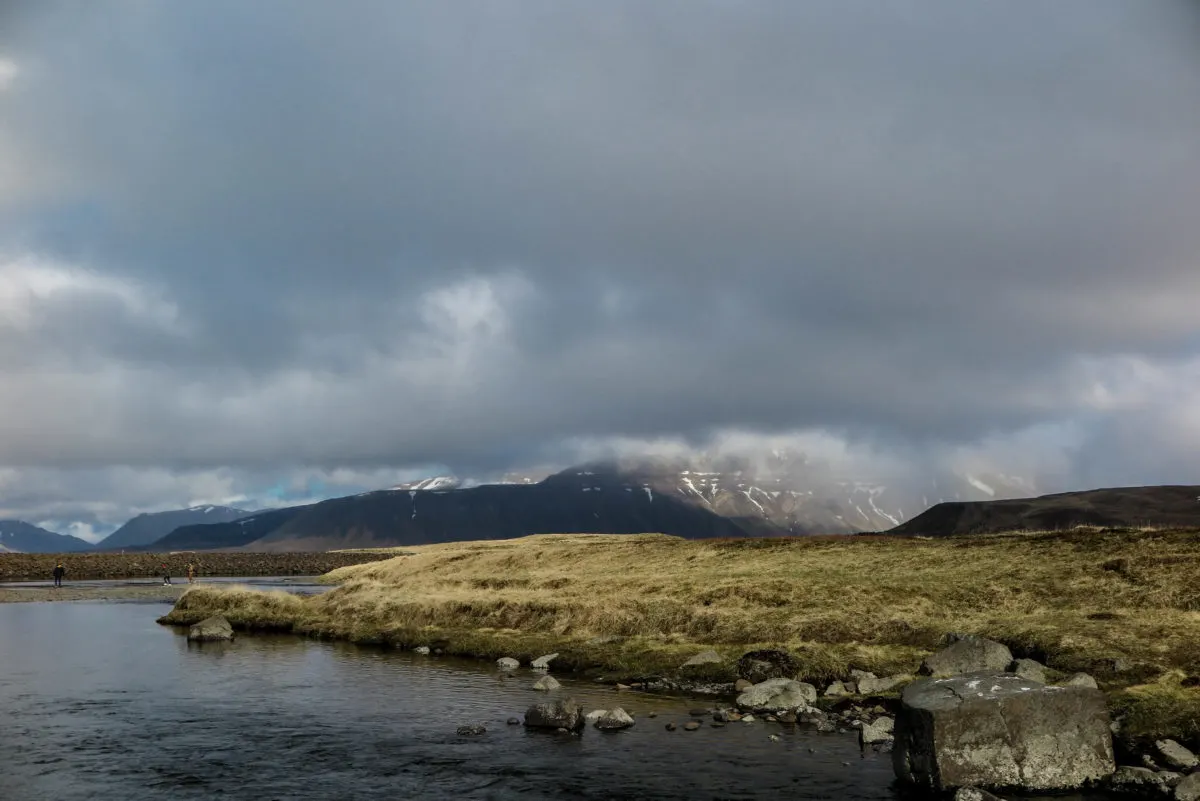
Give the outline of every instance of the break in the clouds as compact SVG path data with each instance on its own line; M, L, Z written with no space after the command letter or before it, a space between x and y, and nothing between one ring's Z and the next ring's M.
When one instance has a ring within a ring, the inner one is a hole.
M704 2L321 3L313 2L66 3L16 0L0 9L0 491L0 509L13 515L104 529L132 510L249 497L266 503L299 477L349 471L315 492L351 491L437 465L477 476L604 452L788 440L861 466L980 463L1054 487L1200 480L1200 225L1200 12L1194 4L1072 0L1048 4Z

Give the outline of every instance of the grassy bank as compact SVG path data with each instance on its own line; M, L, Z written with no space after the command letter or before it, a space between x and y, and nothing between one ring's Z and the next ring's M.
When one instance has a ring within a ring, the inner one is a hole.
M413 548L410 555L336 570L329 577L342 585L326 594L306 599L285 594L200 588L186 594L163 622L189 623L218 612L245 628L267 628L381 644L437 646L451 653L527 657L553 650L562 652L561 665L626 677L677 672L679 663L700 648L712 648L733 658L751 647L785 646L801 659L805 677L819 684L857 667L883 674L912 671L947 631L978 633L1007 643L1017 655L1037 658L1060 672L1092 672L1141 734L1157 729L1200 740L1200 688L1190 686L1200 672L1200 533L1189 531L1076 531L939 540L851 537L690 542L663 536L541 536L509 541L459 543ZM719 668L709 678L728 678Z

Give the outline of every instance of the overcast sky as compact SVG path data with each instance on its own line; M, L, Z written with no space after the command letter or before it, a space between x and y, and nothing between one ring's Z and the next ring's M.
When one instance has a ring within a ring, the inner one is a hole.
M596 2L60 2L0 2L0 513L94 536L139 511L203 502L277 503L377 487L436 469L470 476L646 447L792 443L859 466L959 464L1023 475L1047 490L1119 484L1200 482L1200 12L1195 3L1087 0L1044 2L765 2L636 0Z

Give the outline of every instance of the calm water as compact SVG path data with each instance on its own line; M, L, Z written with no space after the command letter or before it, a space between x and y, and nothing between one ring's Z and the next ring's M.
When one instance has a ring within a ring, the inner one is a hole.
M0 797L3 801L170 799L380 799L427 798L896 799L888 755L861 754L854 739L759 723L668 734L662 724L687 720L687 702L621 693L620 704L639 719L635 728L617 734L587 730L581 737L530 731L504 722L545 696L529 689L529 672L504 681L489 665L278 637L243 637L231 644L189 645L182 635L153 623L168 607L159 604L29 603L0 605ZM563 681L570 692L595 709L616 705L617 692ZM476 739L455 735L457 725L484 722L489 733Z

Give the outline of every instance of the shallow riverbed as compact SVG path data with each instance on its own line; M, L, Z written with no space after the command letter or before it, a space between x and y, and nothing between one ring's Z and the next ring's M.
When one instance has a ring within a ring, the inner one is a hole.
M689 702L563 681L565 689L593 709L621 705L639 720L634 728L617 734L587 730L581 737L529 731L505 721L546 696L528 688L534 676L525 670L506 680L491 665L283 637L243 637L230 644L189 645L180 634L153 622L168 606L148 603L27 603L0 606L0 719L3 723L0 798L10 801L109 799L347 799L430 798L897 799L888 754L860 753L854 737L758 723L669 733L663 724L688 720ZM484 722L489 732L478 738L457 736L459 724Z

